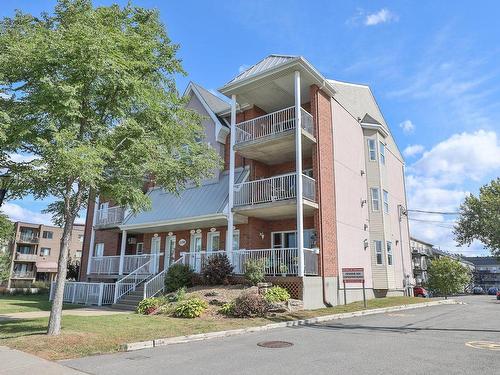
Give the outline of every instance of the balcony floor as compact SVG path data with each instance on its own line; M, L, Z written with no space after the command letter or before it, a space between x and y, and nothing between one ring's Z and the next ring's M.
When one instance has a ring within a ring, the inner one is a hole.
M296 198L278 201L233 207L233 211L245 216L258 218L268 220L276 220L296 217ZM304 200L303 212L305 216L309 216L313 214L318 207L318 204L305 199Z

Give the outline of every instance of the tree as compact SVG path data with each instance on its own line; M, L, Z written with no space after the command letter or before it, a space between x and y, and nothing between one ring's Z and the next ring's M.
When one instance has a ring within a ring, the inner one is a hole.
M0 151L28 153L35 159L24 163L5 162L15 178L10 195L18 198L30 193L36 198L55 197L55 202L50 204L46 211L52 214L54 222L63 227L58 266L58 277L47 333L56 336L60 331L63 290L67 272L68 248L75 219L95 193L123 206L128 206L135 212L150 207L149 197L142 192L146 176L168 191L176 193L189 182L198 183L221 164L216 152L201 140L204 135L200 117L185 107L186 102L177 92L174 79L176 74L185 74L176 55L178 47L170 41L156 11L128 5L122 8L118 6L94 7L91 0L58 0L53 14L43 14L39 17L17 12L14 17L0 20L0 88L3 92L0 109L9 118L9 126L4 127L9 141Z
M8 246L13 237L14 231L14 224L10 221L6 215L0 212L0 285L8 281L10 275L11 259L11 255ZM6 251L2 252L2 247L5 247Z
M488 248L494 256L500 257L500 178L498 178L480 188L479 198L471 194L465 198L464 202L460 208L460 216L454 230L455 240L461 245L470 245L473 240L479 240Z
M450 295L462 292L466 286L470 283L471 277L470 270L458 261L449 257L443 257L432 260L428 268L428 288L435 293L446 296L445 298Z
M67 263L67 272L66 279L69 280L77 280L78 278L80 267L80 262L76 259L74 260L69 257Z

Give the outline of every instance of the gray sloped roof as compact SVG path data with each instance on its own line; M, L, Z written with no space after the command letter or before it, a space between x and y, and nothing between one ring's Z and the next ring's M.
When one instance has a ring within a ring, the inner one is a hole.
M367 113L362 119L361 122L367 124L371 124L382 125L375 119Z
M492 256L488 256L484 257L479 256L477 257L466 257L462 258L472 263L479 266L494 265L498 266L499 264L500 266L500 259Z
M294 59L298 58L298 56L271 54L249 68L245 70L239 74L234 78L226 84L233 83L237 81L242 80L251 76L256 75L266 70L273 68L277 66L288 62Z
M151 210L141 212L130 216L124 221L123 225L127 226L161 222L222 213L227 203L229 183L229 173L221 173L220 177L216 183L208 183L198 186L187 188L178 195L166 192L161 188L153 189L148 193L151 200ZM244 169L235 173L235 182L240 182L245 175Z
M210 108L215 114L227 111L230 109L230 105L228 103L196 83L192 82L193 86L196 88L203 99Z

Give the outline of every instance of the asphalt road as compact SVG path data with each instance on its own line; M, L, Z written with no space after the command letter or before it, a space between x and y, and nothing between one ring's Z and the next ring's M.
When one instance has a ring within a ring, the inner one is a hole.
M132 352L84 358L62 362L68 366L92 374L118 375L163 374L203 375L208 374L248 374L255 375L278 374L494 374L500 374L500 301L491 296L469 296L460 298L466 305L446 305L354 318L302 327L278 329L269 331L219 339L167 346ZM290 348L260 348L257 343L269 340L283 340L294 344ZM496 349L471 347L469 343L479 341L498 342Z

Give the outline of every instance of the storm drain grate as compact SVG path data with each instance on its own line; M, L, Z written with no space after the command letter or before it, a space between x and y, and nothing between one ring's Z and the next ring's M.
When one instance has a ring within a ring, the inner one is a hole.
M293 346L293 343L284 341L264 341L266 342L261 342L257 343L258 346L268 348L283 348Z

